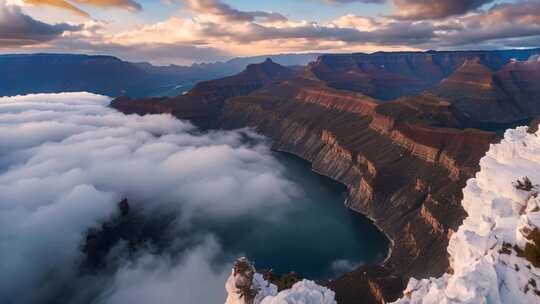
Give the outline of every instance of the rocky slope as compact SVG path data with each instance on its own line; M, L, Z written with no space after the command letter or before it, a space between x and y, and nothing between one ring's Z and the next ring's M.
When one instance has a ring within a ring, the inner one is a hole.
M506 131L505 139L499 144L493 145L487 154L480 162L481 169L474 179L469 180L464 190L464 198L462 204L468 215L458 230L451 238L448 248L452 271L440 277L420 280L411 279L403 297L396 303L403 304L413 303L424 304L451 303L516 303L540 303L540 200L539 195L540 187L536 183L540 178L540 133L527 133L527 126Z
M301 73L288 72L267 61L259 67L252 67L242 74L217 82L204 84L184 97L154 101L133 101L126 98L117 99L112 106L129 113L168 112L182 118L190 118L202 125L223 128L252 127L272 139L275 149L295 154L311 162L314 170L346 185L349 192L347 206L368 216L384 231L392 242L392 251L384 262L359 268L329 283L339 303L380 303L395 300L400 297L409 277L423 278L442 275L449 269L447 246L450 238L459 227L466 214L461 205L462 189L479 168L478 161L497 138L496 134L472 128L481 122L465 111L461 104L431 92L413 96L401 96L427 88L458 70L455 85L467 89L470 82L471 96L484 96L476 93L478 87L493 86L493 80L484 74L513 75L520 70L519 78L511 76L516 87L506 86L520 92L518 84L534 93L537 88L532 85L538 68L530 62L511 62L511 58L527 58L532 51L518 52L468 52L384 53L323 56ZM388 102L373 97L388 97L369 90L370 86L399 98ZM524 102L528 104L533 102L525 95ZM382 74L377 72L380 67L388 71ZM192 115L191 107L197 109L197 115Z
M540 96L540 64L535 56L526 61L511 61L498 70L492 70L478 59L468 60L453 74L431 90L434 94L447 99L476 121L501 123L505 123L530 118L540 114L540 105L537 101Z
M444 52L380 52L372 54L355 54L325 55L320 57L316 62L312 63L310 67L318 78L326 82L331 87L355 91L377 98L386 100L412 94L416 94L435 85L453 73L468 60L478 60L483 64L493 70L497 70L514 59L522 61L527 60L530 56L540 53L540 48L530 50L484 51Z
M170 113L180 118L190 120L204 128L215 127L215 121L222 108L224 101L229 98L242 95L246 95L264 86L275 82L279 82L292 77L295 73L294 71L275 63L271 59L267 59L264 63L248 65L244 71L234 76L198 83L192 90L185 94L175 97L149 98L133 100L125 95L113 101L112 106L126 113L136 113L140 114L153 113Z

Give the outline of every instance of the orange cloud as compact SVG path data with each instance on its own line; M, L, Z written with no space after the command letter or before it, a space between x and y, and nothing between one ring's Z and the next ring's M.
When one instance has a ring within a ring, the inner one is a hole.
M140 4L132 0L71 0L76 3L81 4L90 5L98 7L106 8L107 7L116 7L126 9L132 11L140 11L142 8Z
M86 17L90 17L89 14L79 8L71 3L72 2L77 4L88 5L104 8L111 7L115 7L125 9L132 11L140 11L142 8L140 4L132 0L73 0L69 1L63 0L23 0L25 3L33 5L46 5L68 10L78 15Z
M89 18L89 14L80 9L68 2L63 0L24 0L25 3L33 5L44 5L51 6L68 10L78 15Z

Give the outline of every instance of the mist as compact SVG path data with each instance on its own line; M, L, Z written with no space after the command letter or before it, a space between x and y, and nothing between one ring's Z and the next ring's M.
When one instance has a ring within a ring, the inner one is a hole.
M169 115L125 115L107 107L110 98L87 93L65 93L61 94L43 94L0 98L0 242L0 293L3 303L45 303L55 299L67 299L73 303L150 303L158 297L160 303L201 303L220 303L226 298L223 286L231 266L224 260L222 246L210 233L195 233L194 219L203 218L219 220L245 216L256 216L256 210L265 210L265 221L279 216L279 206L289 204L302 195L301 189L284 176L284 168L272 155L265 139L249 130L201 132L188 122L178 120ZM145 218L153 219L162 214L172 215L170 244L163 250L154 250L154 244L148 244L134 254L126 250L126 244L118 243L108 256L114 266L100 272L81 274L79 266L84 258L81 247L87 232L118 216L117 202L127 197L131 206Z

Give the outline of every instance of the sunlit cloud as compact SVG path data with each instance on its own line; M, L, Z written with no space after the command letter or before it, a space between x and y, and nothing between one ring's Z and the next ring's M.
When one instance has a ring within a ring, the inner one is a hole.
M495 5L492 0L458 1L439 1L405 0L385 1L393 4L395 9L392 13L383 15L365 15L350 13L327 20L294 19L279 12L259 10L243 10L220 0L161 1L162 6L170 6L172 12L163 19L153 22L144 22L117 30L120 20L95 21L92 28L89 22L84 22L80 31L63 31L46 39L34 39L37 43L28 44L26 50L37 50L96 53L107 52L131 60L147 60L161 63L183 63L221 60L226 57L260 55L274 53L305 52L370 52L380 50L409 50L479 48L502 48L520 46L520 40L524 45L533 45L540 40L539 1L528 0ZM100 7L118 7L137 11L141 8L134 1L99 1L27 0L31 2L49 3L82 5L90 4ZM341 4L365 1L327 1L330 8ZM378 3L383 1L366 1L371 3Z
M74 25L63 23L51 25L34 19L23 12L19 6L13 5L8 5L2 0L0 3L0 49L4 48L15 47L38 44L50 41L60 36L65 32L73 31L77 31L81 29L81 25Z
M131 11L140 11L143 7L138 3L131 0L65 0L21 0L23 3L38 6L42 5L54 7L70 11L75 14L85 17L91 17L88 13L73 4L74 3L81 5L88 5L103 8L112 8L110 7L125 9Z

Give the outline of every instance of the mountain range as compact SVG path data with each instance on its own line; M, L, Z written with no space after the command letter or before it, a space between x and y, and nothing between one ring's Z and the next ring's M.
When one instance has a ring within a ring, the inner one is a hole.
M9 54L0 56L0 96L9 96L36 93L78 92L83 91L115 97L125 93L135 97L177 95L189 90L196 82L223 77L235 74L241 71L249 64L263 61L267 56L237 58L224 62L196 64L189 66L170 65L166 66L155 66L149 63L137 63L129 62L110 56L66 54ZM316 58L319 54L285 54L269 56L274 60L284 65L293 67L305 65Z

